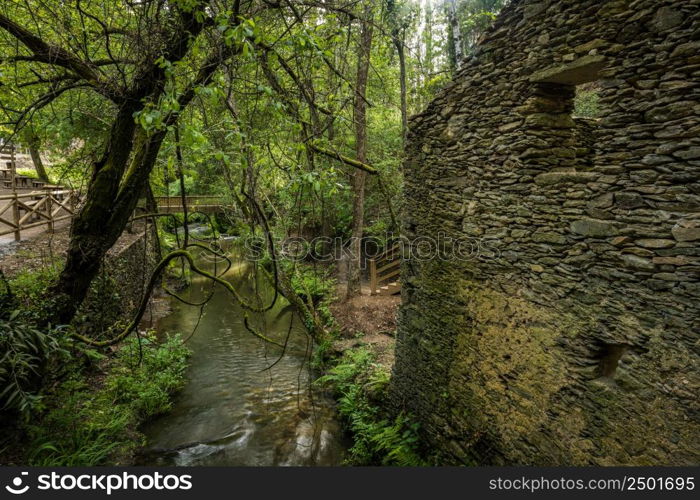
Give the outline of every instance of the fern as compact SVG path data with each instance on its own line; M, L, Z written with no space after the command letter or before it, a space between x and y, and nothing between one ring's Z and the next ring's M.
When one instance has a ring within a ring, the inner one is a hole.
M418 452L418 425L411 421L410 417L402 414L392 419L385 416L382 410L374 401L381 400L388 386L390 375L386 369L375 363L373 354L365 348L358 348L347 351L338 363L325 375L317 380L317 383L332 388L337 394L339 412L353 436L354 443L350 450L349 462L354 465L376 465L419 466L425 464Z

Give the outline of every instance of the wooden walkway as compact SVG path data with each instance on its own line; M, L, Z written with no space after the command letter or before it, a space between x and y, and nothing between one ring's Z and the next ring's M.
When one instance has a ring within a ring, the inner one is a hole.
M40 226L46 226L47 231L52 231L58 222L72 218L75 212L79 199L78 192L68 189L46 189L21 193L15 192L0 195L0 236L14 234L15 241L21 241L22 232Z
M228 205L224 201L223 197L217 196L200 195L198 196L186 196L185 201L189 213L190 212L217 213L226 209ZM178 196L168 197L162 196L155 197L159 213L182 213L184 210L182 203L182 198Z
M60 186L50 185L32 177L17 174L17 156L22 152L14 144L5 144L0 147L0 237L12 234L15 241L21 241L23 231L26 236L28 231L43 226L52 233L56 224L73 217L80 197L77 192Z

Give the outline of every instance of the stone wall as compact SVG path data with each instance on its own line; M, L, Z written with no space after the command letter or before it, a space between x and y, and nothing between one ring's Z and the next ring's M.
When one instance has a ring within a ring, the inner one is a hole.
M124 323L131 319L138 309L146 285L157 263L155 244L155 232L150 230L145 234L142 227L138 227L131 233L125 232L108 254L98 276L93 283L86 299L78 314L78 321L86 322L96 331L104 331L118 321Z
M422 113L412 118L406 170L404 237L476 241L481 251L473 259L406 259L403 270L403 295L391 397L395 406L418 419L425 442L448 463L505 464L698 464L700 456L698 333L700 325L700 0L513 0L452 82ZM576 84L599 81L601 118L581 121L572 116Z

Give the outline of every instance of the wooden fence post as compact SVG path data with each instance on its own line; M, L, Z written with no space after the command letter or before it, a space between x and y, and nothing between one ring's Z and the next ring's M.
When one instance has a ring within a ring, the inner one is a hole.
M369 259L370 269L370 295L376 295L377 285L377 268L375 259Z
M52 200L51 195L49 191L47 191L46 212L47 210L48 222L47 224L48 228L48 232L53 234L55 228L54 224L54 220L52 212Z
M12 204L12 210L13 222L15 226L15 230L14 235L15 241L20 241L21 237L20 228L20 216L18 199L18 195L16 191L13 194L13 198L11 202Z

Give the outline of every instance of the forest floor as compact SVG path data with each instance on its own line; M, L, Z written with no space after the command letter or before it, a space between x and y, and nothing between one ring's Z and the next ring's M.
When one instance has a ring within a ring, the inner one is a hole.
M401 300L400 296L370 296L368 287L363 285L363 294L347 301L344 298L346 285L340 282L336 291L336 297L330 308L332 313L340 328L341 337L333 343L333 350L339 353L357 347L366 346L376 355L376 362L390 369L394 361L395 335L397 324L397 313Z
M20 242L14 242L14 238L9 234L8 241L0 238L0 270L8 277L13 277L24 269L35 269L48 266L64 259L68 248L70 227L70 221L66 220L58 223L54 233L49 233L43 225L21 233L23 238ZM110 251L109 254L117 254L144 233L135 227L133 233L124 232L120 238Z

